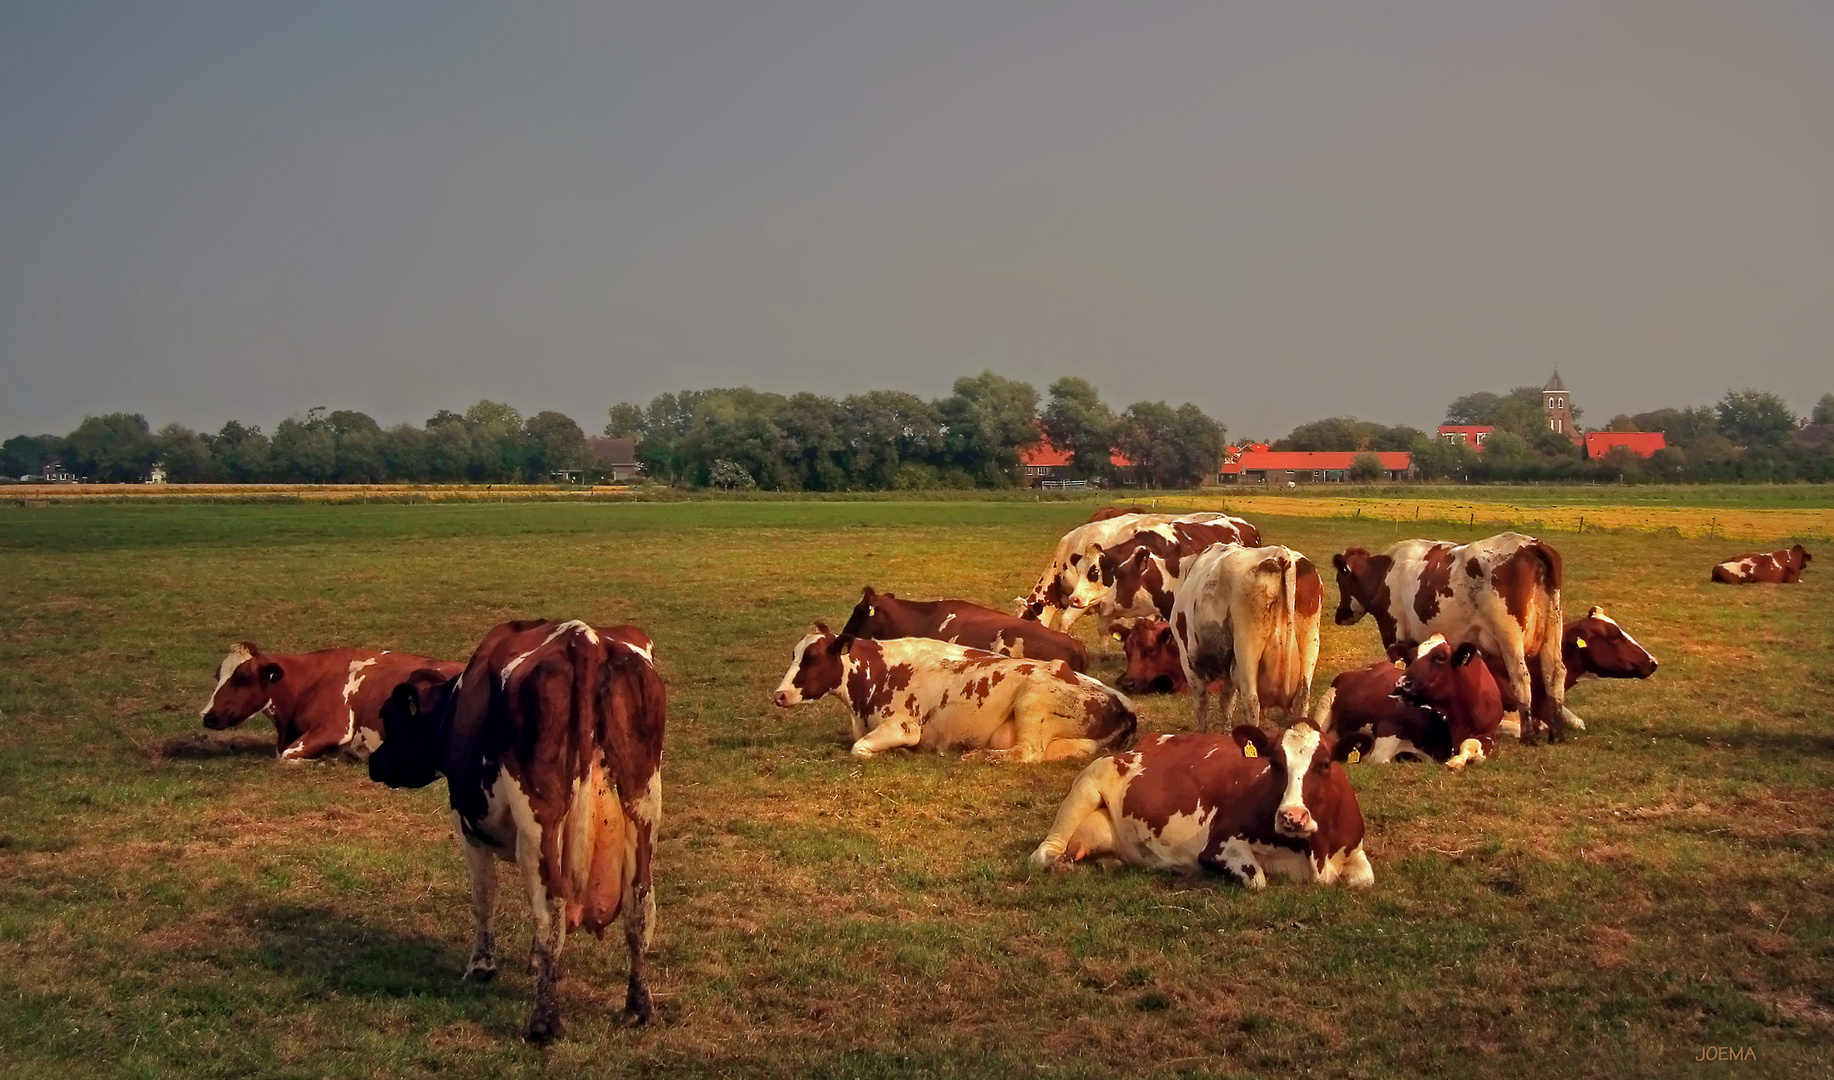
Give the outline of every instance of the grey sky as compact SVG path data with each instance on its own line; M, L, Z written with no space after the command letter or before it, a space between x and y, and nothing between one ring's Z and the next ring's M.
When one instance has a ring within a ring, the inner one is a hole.
M1774 388L1802 412L1834 382L1834 4L1822 2L1320 3L685 2L536 9L525 5L8 2L0 2L0 434L68 430L83 414L124 409L212 430L231 417L264 425L319 403L409 422L489 396L529 412L557 407L596 431L612 401L722 384L834 394L893 387L931 396L984 367L1044 385L1061 373L1088 376L1117 406L1143 398L1198 401L1240 436L1278 436L1297 421L1340 413L1429 427L1457 393L1541 382L1556 365L1591 423L1623 410L1713 402L1729 385Z

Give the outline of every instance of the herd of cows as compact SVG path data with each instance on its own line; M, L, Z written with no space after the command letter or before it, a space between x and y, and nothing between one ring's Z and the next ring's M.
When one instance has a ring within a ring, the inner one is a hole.
M787 708L832 695L846 707L857 757L903 748L962 753L963 759L1021 763L1089 757L1030 862L1059 870L1081 861L1213 872L1257 890L1271 873L1304 883L1373 885L1361 814L1345 765L1417 756L1460 770L1493 754L1498 734L1557 739L1583 722L1565 707L1565 691L1581 678L1649 678L1657 661L1597 606L1573 621L1563 619L1561 555L1542 540L1510 532L1461 545L1410 539L1375 554L1357 547L1335 555L1339 626L1373 617L1385 658L1339 675L1314 703L1312 686L1325 593L1317 567L1301 552L1263 542L1252 523L1220 513L1169 515L1110 508L1062 537L1044 574L1013 615L960 600L912 601L867 587L838 635L819 622L797 644L773 702ZM621 918L631 959L625 1019L641 1023L653 1015L644 962L656 916L651 865L660 813L666 695L650 639L636 627L519 620L492 629L465 665L404 653L345 648L275 655L242 641L222 661L202 722L220 730L264 711L274 720L282 762L367 756L371 778L392 787L423 787L443 776L470 878L476 937L464 978L494 976L497 861L512 862L531 903L535 986L526 1037L539 1042L559 1034L558 960L569 929L602 931ZM1811 557L1799 547L1733 558L1713 568L1714 581L1795 583ZM1130 693L1192 692L1197 731L1141 737ZM1127 666L1114 689L1088 674L1089 648L1068 629L1087 614L1123 645ZM1212 692L1226 721L1244 719L1225 735L1208 731ZM1267 725L1273 710L1284 714L1284 731Z

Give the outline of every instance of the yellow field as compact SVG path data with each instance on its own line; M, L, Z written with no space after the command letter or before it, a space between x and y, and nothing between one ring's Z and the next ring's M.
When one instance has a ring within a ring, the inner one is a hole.
M310 501L360 501L369 497L390 499L423 498L428 500L544 498L617 494L630 490L625 485L568 486L504 484L487 485L477 484L322 484L40 484L10 486L2 490L8 498L41 501L117 500L124 498L202 498L247 499L267 496Z

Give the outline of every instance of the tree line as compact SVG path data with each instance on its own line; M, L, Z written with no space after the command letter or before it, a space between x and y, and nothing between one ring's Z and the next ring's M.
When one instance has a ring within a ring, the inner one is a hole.
M610 407L604 435L632 440L647 480L676 486L826 491L1009 487L1027 483L1019 457L1042 436L1071 456L1065 478L1163 488L1191 487L1214 477L1225 453L1226 428L1195 405L1142 400L1117 411L1084 379L1066 376L1051 383L1042 401L1033 384L987 372L956 380L949 395L933 401L895 390L835 398L805 392L788 396L741 387L661 394L645 405L623 401ZM54 461L87 481L135 482L159 463L172 483L544 482L565 469L595 480L606 474L577 421L549 410L526 417L507 404L483 399L462 413L441 410L421 425L382 426L363 412L316 408L282 421L271 434L232 419L213 434L170 423L155 432L139 413L87 417L68 435L18 435L0 444L0 477L37 474ZM1780 396L1761 390L1730 391L1714 406L1667 408L1611 418L1607 431L1662 431L1669 446L1647 459L1620 448L1597 462L1545 424L1539 388L1525 385L1501 394L1480 391L1457 398L1446 409L1445 423L1494 426L1482 453L1407 425L1387 426L1343 415L1301 424L1271 446L1295 451L1410 452L1422 478L1470 481L1547 480L1645 482L1834 480L1834 444L1813 439ZM1834 427L1833 393L1821 397L1808 421ZM1381 470L1373 457L1358 459L1352 479L1376 479Z

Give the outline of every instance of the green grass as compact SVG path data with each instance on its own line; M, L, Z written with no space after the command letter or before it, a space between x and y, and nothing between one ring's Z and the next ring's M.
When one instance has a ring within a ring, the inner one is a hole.
M767 701L807 620L843 618L860 584L1002 604L1031 584L1057 535L1086 515L1088 504L1042 501L800 502L764 500L634 504L0 507L0 1066L23 1075L212 1076L587 1075L998 1076L1828 1075L1834 1026L1834 576L1813 569L1801 587L1730 589L1705 582L1725 542L1630 534L1560 534L1571 611L1602 602L1663 661L1650 683L1582 683L1571 700L1591 729L1564 746L1504 750L1464 777L1408 765L1354 770L1378 881L1367 893L1276 884L1257 896L1215 881L1136 872L1028 876L1021 868L1077 769L1073 763L1009 769L910 755L856 763L832 702L781 713ZM567 1038L542 1052L517 1039L527 1003L525 900L505 885L502 977L482 988L456 982L471 939L464 872L447 832L444 787L391 793L349 766L278 767L264 754L160 758L165 740L192 731L222 651L241 637L278 651L367 643L462 658L494 622L533 614L639 624L653 634L671 696L654 976L659 1023L636 1032L617 1027L625 967L621 939L574 938L566 953ZM1393 541L1394 524L1251 514L1268 538L1314 554ZM1326 628L1319 681L1376 655L1374 627ZM1188 730L1187 700L1144 697L1145 730ZM1756 1062L1695 1062L1702 1046L1752 1046Z

